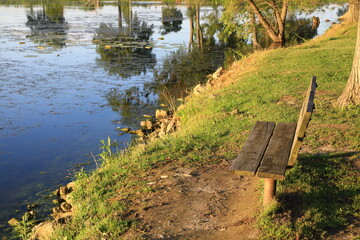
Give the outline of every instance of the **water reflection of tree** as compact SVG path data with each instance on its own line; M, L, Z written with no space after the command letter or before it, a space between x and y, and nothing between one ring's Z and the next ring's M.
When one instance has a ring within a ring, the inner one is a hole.
M189 47L191 47L194 43L194 33L195 35L195 39L196 39L195 43L199 46L202 47L203 45L203 34L201 25L200 20L200 3L192 4L189 1L187 8L187 15L189 19L190 27L190 34Z
M186 14L189 20L190 28L190 36L188 48L183 47L171 53L163 62L162 66L157 69L154 74L154 81L146 85L145 89L150 92L154 92L160 95L160 102L165 101L160 93L166 89L168 95L173 98L180 98L186 96L188 89L199 83L206 81L206 75L214 72L219 67L223 65L225 56L224 53L228 44L218 37L221 31L219 19L220 14L217 6L213 6L213 11L206 15L200 16L201 8L199 3L192 4L188 2Z
M116 74L123 78L127 78L140 75L145 74L150 70L154 69L156 62L155 54L152 53L152 48L150 45L149 40L153 32L153 26L148 24L144 20L140 20L137 15L133 13L132 8L131 1L122 1L118 0L118 13L117 26L114 27L110 24L101 23L93 39L98 43L96 51L101 56L96 60L98 65L102 67L111 74ZM124 126L133 126L134 118L146 114L150 113L149 109L154 103L153 101L155 98L151 93L146 93L137 87L132 87L124 91L114 88L109 91L106 98L113 111L118 112L122 117L121 121Z
M32 33L26 37L32 38L35 43L44 44L44 43L60 47L64 47L65 43L68 26L65 20L64 15L64 2L60 0L54 1L45 1L43 4L42 9L34 11L32 4L30 10L26 13L28 21L27 20L26 26L30 27Z
M183 15L181 11L174 7L166 7L162 8L162 30L164 30L160 33L163 35L167 34L171 32L177 32L181 30L182 28Z
M122 77L125 78L142 74L143 72L145 75L148 69L153 69L156 63L155 55L153 54L151 49L139 48L132 47L124 48L119 47L119 48L114 47L110 49L102 48L97 48L97 52L100 54L101 58L97 60L97 64L102 67L106 70L111 74L117 74Z
M196 47L192 48L190 51L184 47L174 52L165 59L161 67L155 71L153 83L148 85L146 88L153 92L160 93L167 88L171 96L177 98L185 96L188 89L198 83L202 82L206 79L206 75L212 73L217 68L222 65L224 57L223 48L221 45L215 45L211 46L207 46L203 49Z
M287 45L293 45L298 44L310 39L314 38L317 34L317 28L313 29L312 27L313 21L309 18L301 18L297 19L295 15L289 15L287 19L286 24L287 34L286 32Z
M113 27L109 24L101 23L99 28L95 30L97 35L93 38L98 41L97 52L101 56L97 60L97 64L101 66L112 74L117 74L122 77L125 78L142 74L142 73L146 74L149 69L153 69L156 63L156 60L148 41L153 32L153 26L147 24L144 20L140 21L136 14L132 13L130 1L125 4L119 0L118 9L118 27ZM124 19L125 25L123 22Z
M125 126L129 126L134 125L134 119L140 117L144 115L153 113L156 107L156 103L154 100L154 96L146 93L137 87L132 87L124 91L114 88L109 91L106 96L108 103L111 107L113 111L118 113L122 116L121 123Z
M311 18L296 18L296 16L292 14L293 15L288 15L286 22L286 34L285 36L287 40L286 45L287 46L295 45L303 42L307 40L311 39L317 35L317 28L313 29L312 26L313 23ZM260 28L257 32L257 36L259 43L262 48L266 48L270 47L273 43L272 41L265 32L265 31Z

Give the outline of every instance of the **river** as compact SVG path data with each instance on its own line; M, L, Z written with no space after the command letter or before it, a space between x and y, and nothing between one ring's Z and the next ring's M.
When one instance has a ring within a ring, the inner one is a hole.
M26 211L27 204L34 203L41 204L41 208L37 209L40 218L47 215L51 206L50 194L58 186L72 180L75 172L82 168L89 170L94 168L94 158L100 151L100 140L110 138L118 142L118 148L125 148L134 136L120 133L118 129L128 127L137 129L144 113L153 115L156 108L166 108L166 98L161 93L165 91L176 99L186 97L186 89L206 80L206 75L213 72L219 67L236 59L251 48L249 45L230 44L218 37L219 31L211 31L211 26L217 25L222 8L204 4L198 7L185 3L167 4L155 1L151 2L142 1L106 2L86 1L90 4L75 4L57 0L50 1L0 1L0 118L0 236L8 233L7 221L12 217L18 217ZM322 21L319 28L312 35L321 34L336 20L338 11L343 11L343 6L331 5L306 14L297 12L297 16L309 19L315 15L328 22ZM307 20L308 28L312 21Z

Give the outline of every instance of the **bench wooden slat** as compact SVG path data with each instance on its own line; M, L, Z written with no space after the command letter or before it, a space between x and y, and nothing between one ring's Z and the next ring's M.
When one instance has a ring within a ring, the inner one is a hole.
M259 168L257 172L258 177L266 178L270 178L280 180L284 179L285 172L289 157L295 133L296 127L296 123L278 123L275 128L272 136L261 163Z
M269 142L270 137L271 137L276 124L275 122L258 121L255 125L243 147L238 156L234 160L230 169L230 170L236 174L250 176L254 176L259 166L261 159L263 156L267 146Z
M295 163L304 138L305 137L305 133L311 118L312 113L314 108L314 104L315 92L317 85L316 81L316 77L313 77L310 83L310 85L307 91L304 103L303 104L299 117L296 130L293 144L288 163L289 166L293 166Z

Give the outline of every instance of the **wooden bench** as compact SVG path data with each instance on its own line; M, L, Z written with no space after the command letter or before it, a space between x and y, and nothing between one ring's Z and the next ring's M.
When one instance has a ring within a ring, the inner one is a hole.
M264 178L264 192L263 205L266 206L272 201L276 193L276 181L284 179L286 170L290 168L294 165L305 135L306 130L314 108L314 102L315 90L317 86L316 81L316 77L312 77L305 99L300 112L299 118L297 123L286 123L282 122L278 123L265 121L258 121L255 125L239 154L233 161L230 170L236 174L240 175Z

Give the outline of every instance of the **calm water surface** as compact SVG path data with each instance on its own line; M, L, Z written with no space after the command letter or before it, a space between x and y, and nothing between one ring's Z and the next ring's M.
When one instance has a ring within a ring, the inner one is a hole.
M26 209L26 204L36 202L49 204L50 200L45 198L60 184L69 183L78 164L93 161L89 153L99 154L100 140L109 137L116 140L123 149L129 142L132 136L119 134L117 128L138 126L143 114L152 115L163 99L159 94L165 86L176 98L185 95L184 89L204 80L206 75L223 65L228 46L220 41L215 35L206 34L206 25L202 28L204 32L204 42L201 53L196 47L189 48L190 44L198 45L196 32L191 30L196 27L195 9L185 5L170 6L157 3L148 3L136 2L124 4L120 7L111 3L94 9L64 4L58 0L51 3L35 5L0 5L0 190L0 234L5 231L7 221L12 217L21 215ZM201 24L209 23L206 16L218 16L222 8L215 9L209 6L200 6ZM324 12L314 12L323 19L335 20L339 6ZM332 22L322 22L316 33L321 34ZM43 215L47 213L47 209L39 210ZM313 15L306 15L307 19Z

